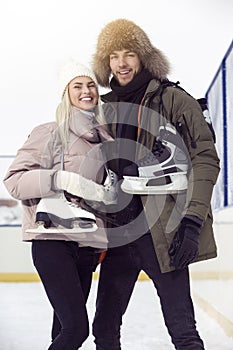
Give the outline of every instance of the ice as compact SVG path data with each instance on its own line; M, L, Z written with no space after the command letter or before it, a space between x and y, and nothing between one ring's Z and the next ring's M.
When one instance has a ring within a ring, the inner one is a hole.
M42 284L39 282L30 282L28 283L0 283L0 350L46 350L50 343L50 331L52 319L52 310L44 291ZM123 321L122 334L122 350L167 350L174 349L166 330L161 313L158 297L151 281L138 281L135 288L133 295ZM198 329L206 345L206 350L233 350L233 338L227 336L219 325L195 304L196 317ZM95 307L95 300L97 284L97 280L93 280L92 288L88 301L88 311L91 323ZM91 334L81 349L84 350L94 350L95 348Z

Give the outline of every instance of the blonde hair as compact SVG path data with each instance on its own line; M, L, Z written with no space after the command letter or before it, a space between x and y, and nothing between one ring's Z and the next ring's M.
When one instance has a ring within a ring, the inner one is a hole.
M71 104L68 91L68 88L66 87L65 91L62 97L61 103L58 106L56 110L56 121L58 126L62 144L65 150L67 147L68 141L69 121L71 110Z
M68 85L67 85L63 94L61 102L58 106L56 110L56 121L58 126L62 144L64 149L66 149L68 145L69 125L69 120L71 113L71 109L72 105L70 99L68 89ZM97 102L98 108L97 113L95 116L96 120L100 125L104 126L106 123L103 110L101 103L100 96L98 99L98 104ZM98 92L98 86L97 88L96 86L97 90Z

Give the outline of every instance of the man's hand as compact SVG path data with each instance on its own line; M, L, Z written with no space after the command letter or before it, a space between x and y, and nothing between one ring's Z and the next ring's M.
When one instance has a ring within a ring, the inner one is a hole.
M174 237L168 252L171 258L171 264L177 269L182 269L186 268L189 264L197 258L198 254L199 239L201 227L201 224L192 220L189 218L184 217L182 220Z

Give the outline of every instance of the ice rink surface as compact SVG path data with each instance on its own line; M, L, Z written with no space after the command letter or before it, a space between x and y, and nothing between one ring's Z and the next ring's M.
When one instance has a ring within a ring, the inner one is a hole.
M40 282L30 283L0 283L0 350L47 350L50 343L50 334L52 311L42 286ZM133 295L123 321L122 334L122 350L167 350L174 349L166 330L161 313L159 302L155 289L150 281L139 281L136 285ZM198 330L205 343L206 350L233 350L233 338L227 336L217 322L205 312L195 303L195 310ZM92 288L88 301L88 310L91 323L95 307L95 298L97 285L97 281L93 280ZM94 350L95 348L91 334L82 347L81 350ZM229 292L229 298L232 298L232 287L226 290L221 287L222 293L219 297L224 299ZM229 304L227 309L231 309L232 303ZM218 300L217 294L213 303ZM196 289L198 286L195 281L194 286Z

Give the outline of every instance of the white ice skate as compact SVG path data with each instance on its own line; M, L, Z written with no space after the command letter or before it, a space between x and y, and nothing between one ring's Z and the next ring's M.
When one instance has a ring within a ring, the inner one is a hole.
M79 207L78 205L68 201L62 192L61 194L41 199L37 207L36 216L36 223L38 227L33 229L29 229L25 232L32 233L66 233L68 234L73 233L92 232L97 230L96 219L94 214L87 211Z
M152 151L143 158L126 168L121 186L121 188L124 192L132 194L160 194L177 193L187 189L187 182L188 160L184 147L175 129L171 126L160 126L160 136L153 147Z

